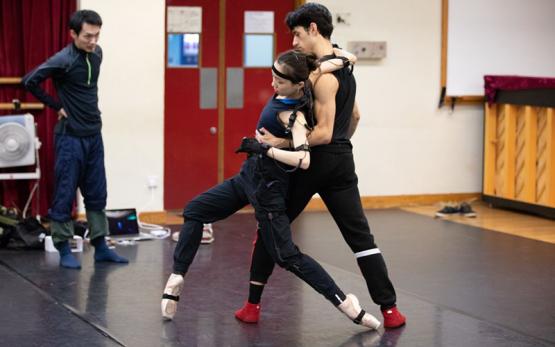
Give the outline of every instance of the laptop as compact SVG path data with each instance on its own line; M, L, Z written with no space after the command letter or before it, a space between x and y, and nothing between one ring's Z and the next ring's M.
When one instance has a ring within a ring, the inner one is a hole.
M111 209L105 211L108 220L110 237L117 239L141 240L152 239L151 236L140 232L138 221L137 212L135 208L129 208L127 209Z

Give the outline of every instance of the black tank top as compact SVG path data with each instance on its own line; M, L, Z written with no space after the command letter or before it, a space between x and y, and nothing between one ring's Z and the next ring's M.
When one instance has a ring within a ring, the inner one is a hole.
M331 73L337 78L339 85L335 100L336 104L336 108L334 126L332 138L332 143L344 143L349 141L348 134L355 100L356 90L356 82L350 67L346 67Z
M284 111L293 110L297 106L300 101L299 99L278 99L275 94L267 103L262 111L258 121L257 130L263 127L275 136L279 138L291 138L291 133L286 134L286 128L279 118L279 114ZM306 114L304 106L300 111Z

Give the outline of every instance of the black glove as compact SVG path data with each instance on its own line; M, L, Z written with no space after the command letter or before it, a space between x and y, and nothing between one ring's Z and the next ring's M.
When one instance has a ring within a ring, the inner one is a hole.
M266 154L268 150L270 147L269 145L258 142L259 141L254 138L250 138L244 137L241 142L241 143L240 147L235 150L235 153L239 153L241 152L251 154Z

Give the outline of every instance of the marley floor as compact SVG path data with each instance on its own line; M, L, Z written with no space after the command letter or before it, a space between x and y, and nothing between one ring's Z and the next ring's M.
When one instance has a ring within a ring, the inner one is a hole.
M201 246L188 275L177 315L173 321L165 322L160 318L160 295L171 268L174 244L170 239L149 241L117 247L118 252L130 259L130 265L93 264L91 250L87 248L80 256L83 266L81 271L59 269L57 255L36 251L0 251L0 346L399 346L555 346L555 244L488 230L447 220L437 220L425 215L397 209L367 211L367 217L388 265L390 275L396 287L399 307L408 317L407 326L394 330L368 331L351 323L322 297L291 274L280 269L276 270L264 294L260 324L244 324L235 320L233 313L246 299L249 259L255 226L253 215L249 213L237 214L215 225L215 243ZM321 262L345 292L355 293L369 312L381 318L377 307L372 302L353 258L328 213L312 212L301 216L294 226L294 237L301 249Z

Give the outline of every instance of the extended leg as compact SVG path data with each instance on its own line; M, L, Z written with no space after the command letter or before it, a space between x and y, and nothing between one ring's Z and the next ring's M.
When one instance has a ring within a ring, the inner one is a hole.
M340 230L344 238L355 255L357 262L366 281L371 297L376 304L380 305L384 318L384 326L389 329L404 325L406 318L396 309L396 293L389 277L384 259L380 250L376 245L361 204L360 196L357 185L358 179L354 171L354 164L352 160L352 155L345 154L341 167L343 171L338 173L338 178L334 180L334 184L327 186L319 192Z
M167 282L163 293L161 305L162 315L165 319L173 319L177 309L177 303L184 284L184 277L198 250L202 237L202 232L204 223L211 223L225 218L248 204L248 200L241 185L234 177L216 186L196 197L187 205L183 213L185 220L180 233L178 242L174 252L174 261L173 272L170 276Z
M380 326L380 322L376 318L362 310L357 298L351 294L345 295L319 263L309 256L300 252L296 245L292 243L288 219L284 214L275 216L277 215L270 214L267 219L258 217L264 243L268 251L272 256L278 265L293 273L308 284L332 303L336 307L354 322L365 326L372 329L376 329Z

